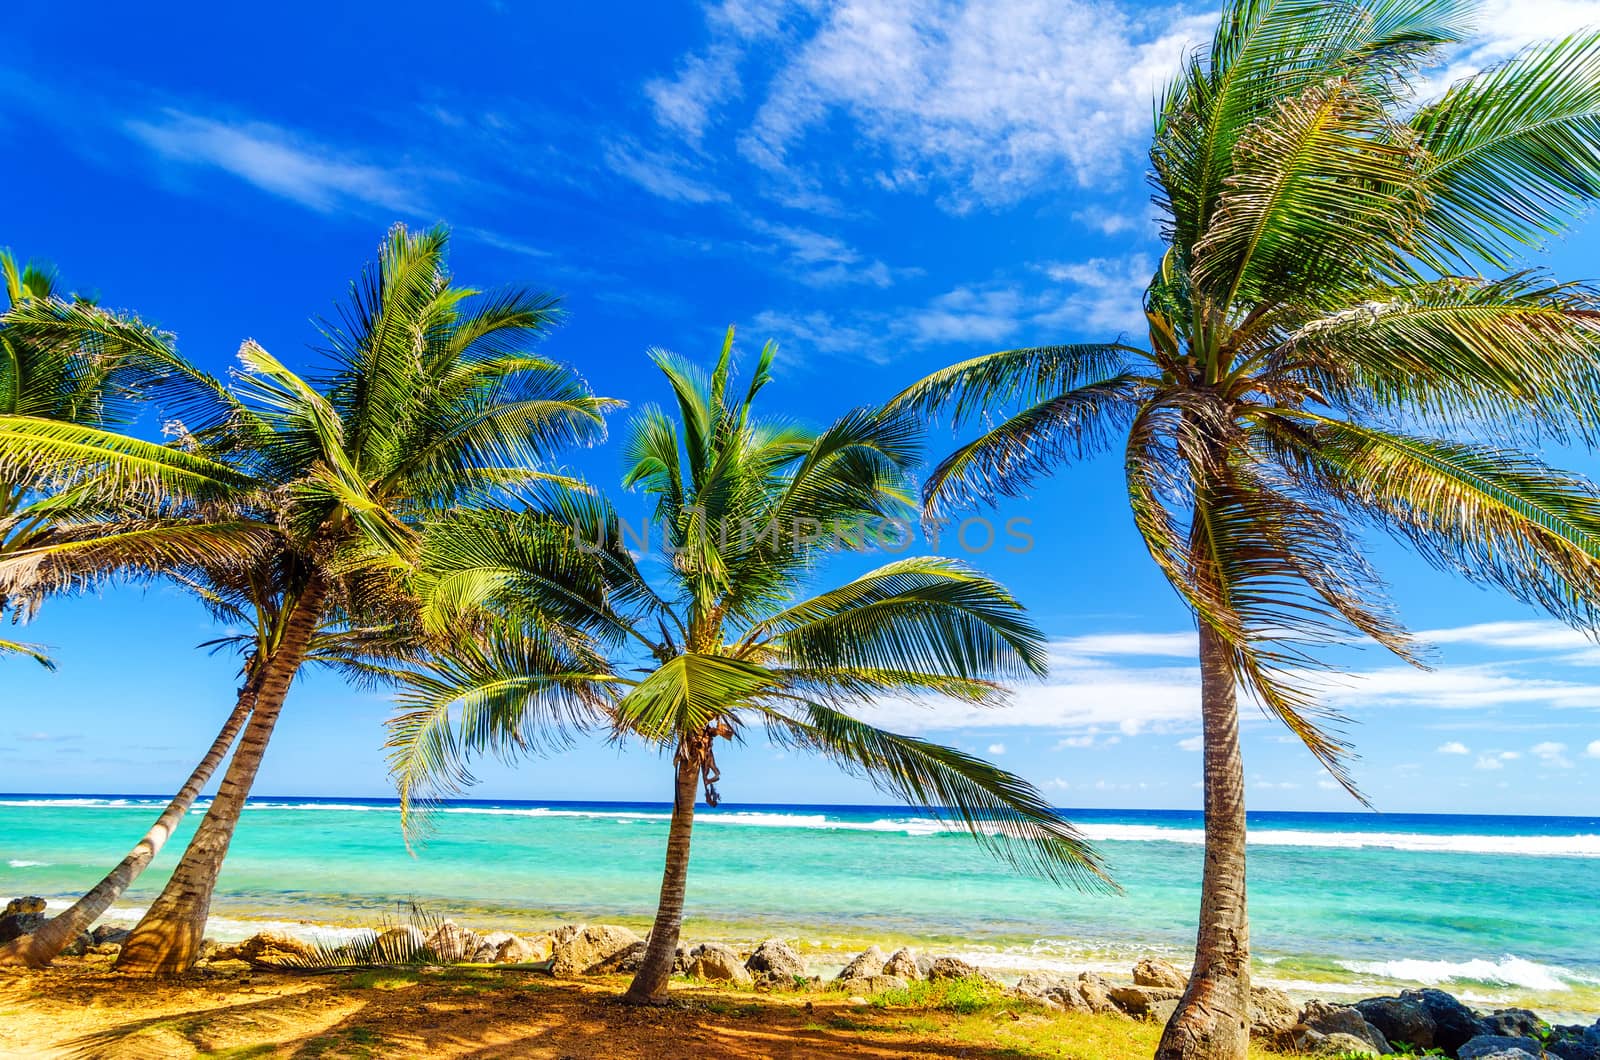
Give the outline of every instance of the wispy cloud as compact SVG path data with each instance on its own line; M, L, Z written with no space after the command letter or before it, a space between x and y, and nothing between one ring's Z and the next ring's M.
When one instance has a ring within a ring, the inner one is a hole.
M1471 753L1469 748L1463 743L1459 741L1449 741L1436 748L1437 753L1449 755L1468 755Z
M825 7L808 21L809 30L779 62L739 146L743 154L759 166L776 171L794 165L795 148L816 130L842 119L882 155L875 177L880 184L922 190L937 183L942 201L959 212L980 203L1008 203L1046 186L1058 186L1063 170L1073 182L1087 185L1122 171L1149 124L1151 100L1187 46L1208 34L1211 17L1132 16L1116 8L1072 0L843 0ZM741 44L736 33L722 33L703 56L709 65L720 49ZM682 67L686 90L702 78L700 66Z
M1435 644L1465 644L1504 649L1546 651L1563 649L1595 647L1595 639L1584 633L1556 621L1503 621L1421 631L1416 634L1419 640Z
M605 161L611 171L630 180L660 198L691 204L721 203L731 201L727 191L689 173L690 164L680 156L669 152L648 149L628 141L617 141L606 146Z
M753 216L746 223L759 235L764 236L783 259L785 270L790 277L813 287L829 287L859 284L880 288L890 287L898 275L912 274L921 270L895 270L880 260L869 257L841 238L806 227L780 223Z
M1148 279L1150 264L1145 254L1133 254L1124 258L1098 259L1075 265L1054 263L1029 270L1029 280L1007 279L954 286L921 302L891 309L873 308L841 313L812 309L796 312L770 308L756 315L754 322L762 329L819 353L859 355L884 364L907 350L947 346L991 348L1036 334L1063 339L1087 335L1109 340L1140 324L1140 295Z
M1563 743L1552 741L1547 741L1534 745L1529 752L1544 764L1555 768L1573 768L1573 762L1566 756L1567 746Z
M158 117L129 119L124 126L127 133L164 159L189 166L216 168L264 190L323 213L356 203L402 212L414 212L420 205L413 186L398 171L342 156L333 149L301 138L278 126L256 121L230 121L167 108Z

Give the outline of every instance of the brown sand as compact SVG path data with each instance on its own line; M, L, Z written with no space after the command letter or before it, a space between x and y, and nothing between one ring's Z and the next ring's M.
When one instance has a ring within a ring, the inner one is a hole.
M109 972L104 962L91 959L40 972L0 972L0 1057L156 1058L205 1056L246 1057L528 1057L584 1060L679 1057L718 1058L877 1057L884 1058L1023 1057L1043 1054L1004 1046L971 1018L924 1012L906 1015L865 1008L838 994L761 994L675 985L672 1005L653 1009L628 1008L617 1001L624 979L564 983L534 972L471 968L307 975L266 972L214 973L167 981L132 980ZM983 1018L997 1026L1049 1021L1046 1014L1001 1012Z

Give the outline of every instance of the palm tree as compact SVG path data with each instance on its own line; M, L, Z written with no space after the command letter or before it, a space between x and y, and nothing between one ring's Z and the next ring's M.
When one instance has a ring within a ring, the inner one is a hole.
M483 501L512 486L553 477L536 466L558 447L598 439L609 400L595 398L570 370L525 351L556 319L554 299L515 290L472 301L478 292L454 285L443 267L448 235L441 227L414 235L396 225L353 291L340 324L324 323L323 370L302 379L253 342L244 343L238 382L230 388L175 359L152 392L172 405L174 442L160 446L104 431L14 424L0 463L53 473L82 475L102 490L145 499L131 515L56 524L52 540L0 563L0 591L13 584L39 591L69 591L114 575L170 577L199 589L208 603L259 623L245 638L248 657L239 703L249 716L217 793L165 889L127 939L117 967L137 975L185 971L196 957L217 876L293 678L331 636L334 655L371 633L390 655L423 651L407 586L416 556L418 529L430 513Z
M167 337L132 317L100 309L83 296L60 296L55 269L38 263L20 264L9 251L0 250L0 278L4 284L7 305L0 315L0 444L6 440L5 423L15 416L102 427L127 424L137 411L135 384L148 349L165 347ZM31 546L56 513L82 501L79 495L16 473L0 473L0 558ZM17 621L33 615L39 600L0 596L0 613ZM51 669L55 666L38 646L0 638L0 654L25 654Z
M1167 251L1144 295L1149 339L1020 349L979 357L932 374L893 399L892 410L944 410L957 425L985 416L983 432L939 463L924 488L925 512L935 518L970 499L1017 495L1053 466L1120 449L1134 520L1151 555L1196 618L1199 634L1206 846L1193 977L1159 1047L1159 1058L1244 1057L1250 972L1245 880L1245 804L1237 715L1238 692L1280 719L1353 794L1342 742L1307 673L1327 639L1366 635L1408 660L1415 655L1354 535L1361 526L1385 529L1438 565L1592 629L1600 596L1600 497L1591 485L1512 447L1541 437L1595 440L1600 422L1600 319L1594 290L1513 269L1516 255L1560 232L1600 191L1600 35L1534 47L1417 108L1409 97L1414 76L1463 34L1470 8L1458 0L1234 0L1208 48L1196 52L1161 100L1151 155Z
M632 1003L664 1000L680 934L697 793L716 806L717 739L739 739L757 723L775 740L824 756L896 796L954 821L1013 863L1059 881L1104 885L1100 863L1066 821L1026 782L963 752L879 729L847 712L883 696L943 695L988 704L1005 696L997 680L1043 673L1042 639L1004 588L960 564L937 558L904 558L797 602L816 565L831 553L865 549L906 513L916 426L910 418L857 410L817 433L752 418L754 399L769 380L774 347L767 345L742 396L734 387L731 330L710 378L665 351L652 355L673 390L677 417L651 406L632 425L625 482L653 498L652 526L668 558L659 590L629 554L617 514L595 496L561 490L527 511L481 513L437 526L424 555L426 612L436 624L481 632L440 664L417 673L392 724L392 764L404 804L467 780L463 761L475 751L514 753L564 737L573 725L597 724L673 754L673 802L659 902L643 961L625 996ZM486 611L502 620L496 625L471 618Z

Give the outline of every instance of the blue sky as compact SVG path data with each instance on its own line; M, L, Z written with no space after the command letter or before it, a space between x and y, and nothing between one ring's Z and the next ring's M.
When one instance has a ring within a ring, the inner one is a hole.
M586 5L462 4L448 18L426 5L278 5L269 19L215 5L150 10L107 4L64 27L47 7L12 11L0 71L0 145L8 164L0 244L59 263L68 283L175 331L187 356L220 373L247 337L294 365L307 363L313 316L329 312L390 222L452 224L456 275L474 285L520 283L564 293L569 319L544 350L579 367L599 392L639 403L661 395L643 355L654 344L709 358L730 321L751 351L770 336L784 347L771 405L814 423L887 396L931 368L992 348L1135 333L1140 292L1157 254L1141 155L1154 91L1188 43L1206 33L1215 10L1053 0L804 0L794 3ZM1136 540L1112 460L1070 469L995 515L1028 519L1032 550L970 557L1014 587L1054 642L1052 677L1000 711L883 705L882 721L997 757L1070 806L1195 807L1199 801L1193 630ZM1373 649L1337 656L1349 673L1326 696L1352 719L1360 780L1381 810L1600 814L1600 647L1515 603L1440 576L1383 539L1372 543L1404 618L1437 645L1432 672L1411 671ZM162 792L179 783L230 707L236 662L194 649L217 631L176 591L154 586L50 603L26 635L53 647L59 674L13 660L0 678L0 790ZM315 674L296 686L256 790L270 794L383 794L382 697ZM666 762L595 743L514 770L484 766L483 797L663 799L669 786ZM825 765L754 744L723 755L723 797L730 801L879 802ZM1352 809L1280 728L1253 717L1245 730L1252 803L1259 809ZM1496 1L1484 10L1483 35L1439 79L1502 57L1527 41L1600 21L1594 0ZM1569 277L1600 277L1592 225L1535 260ZM614 484L620 458L606 448L572 455L572 468ZM1560 454L1567 465L1595 474L1591 454Z

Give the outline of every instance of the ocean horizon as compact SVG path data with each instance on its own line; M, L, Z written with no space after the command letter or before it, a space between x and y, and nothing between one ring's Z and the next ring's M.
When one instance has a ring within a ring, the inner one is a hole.
M1186 964L1192 950L1203 837L1200 811L1062 809L1102 851L1123 895L1086 894L1019 875L928 814L898 805L728 804L698 811L684 932L689 941L788 938L823 974L871 943L961 956L1005 978L1031 971L1123 971L1145 953ZM1250 820L1252 940L1257 980L1305 996L1364 996L1426 985L1443 987L1479 1006L1521 1004L1546 1013L1593 1017L1600 1012L1600 922L1591 912L1600 887L1600 817L1255 811ZM583 920L647 928L657 895L669 804L650 802L460 799L439 804L424 838L408 851L393 797L256 796L251 799L218 885L208 934L226 942L269 927L308 936L330 936L401 920L411 903L475 929L531 931ZM0 896L37 894L62 907L126 853L168 799L155 795L0 793ZM159 890L206 804L202 799L151 869L106 917L108 923L131 923Z

